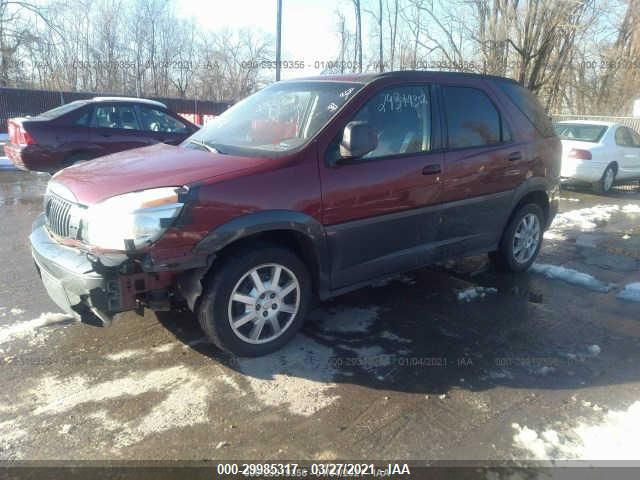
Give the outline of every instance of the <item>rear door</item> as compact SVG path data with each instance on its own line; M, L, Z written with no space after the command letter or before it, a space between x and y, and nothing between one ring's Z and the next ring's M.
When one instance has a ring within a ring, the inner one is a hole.
M633 178L640 176L640 155L639 148L636 147L632 130L624 126L619 126L616 130L614 136L617 151L616 158L619 166L617 176L618 179Z
M140 120L140 127L144 135L153 138L155 141L170 144L178 144L188 137L193 131L187 123L172 115L170 113L159 108L147 105L137 105L137 110Z
M130 149L146 146L157 142L153 138L143 135L140 130L140 124L133 104L118 103L99 103L95 104L90 130L90 141L97 147L100 155L104 155Z
M90 124L93 111L93 105L89 104L52 121L48 131L55 137L54 141L57 149L62 159L66 159L77 153L93 155L92 149L89 143L89 136Z
M320 164L323 204L323 222L326 227L332 261L332 284L335 289L395 272L417 267L424 259L424 249L434 241L437 228L436 213L429 207L438 202L443 156L434 132L440 132L434 126L435 110L429 85L403 85L381 88L372 95L356 114L340 124L339 133L329 146ZM346 161L340 159L338 145L342 138L342 130L348 121L365 121L375 130L378 138L378 148L359 159Z
M512 131L507 118L499 109L491 91L482 88L476 84L441 85L445 123L446 152L444 164L442 201L447 203L437 240L447 243L442 256L453 256L487 248L497 243L501 234L501 229L509 214L514 189L524 181L531 164L526 144L515 142L512 137Z

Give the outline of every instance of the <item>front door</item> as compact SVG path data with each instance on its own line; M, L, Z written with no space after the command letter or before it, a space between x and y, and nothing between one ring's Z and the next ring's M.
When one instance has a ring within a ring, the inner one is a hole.
M614 136L616 145L617 153L618 171L616 175L618 179L627 179L640 177L640 144L636 146L636 140L637 134L627 127L621 126L617 128Z
M192 132L187 124L174 117L167 112L153 106L139 105L138 112L142 131L141 135L151 138L158 142L176 145L185 140Z
M326 228L332 261L332 288L337 289L398 271L414 268L420 264L424 247L435 239L437 227L436 213L430 206L438 202L440 191L440 176L442 169L443 153L434 151L433 111L430 88L425 85L404 85L380 89L349 121L365 121L376 132L378 140L377 148L360 158L344 161L340 157L338 144L342 138L341 132L333 141L320 161L323 207L323 222Z

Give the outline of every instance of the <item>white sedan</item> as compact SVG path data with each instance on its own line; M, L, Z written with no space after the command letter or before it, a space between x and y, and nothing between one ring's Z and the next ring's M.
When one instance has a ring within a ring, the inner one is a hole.
M563 121L554 124L554 128L562 143L562 161L561 176L564 182L589 182L598 193L607 193L617 181L640 179L640 135L629 127L612 122L584 121Z

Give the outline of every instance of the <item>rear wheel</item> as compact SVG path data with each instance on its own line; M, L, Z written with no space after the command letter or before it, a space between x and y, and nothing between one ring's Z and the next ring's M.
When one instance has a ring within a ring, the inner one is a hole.
M600 180L593 184L593 188L596 193L604 194L605 193L609 193L615 182L616 176L616 170L615 166L611 163L605 170Z
M535 260L541 247L543 235L544 215L539 205L532 203L521 206L510 221L503 233L498 250L490 255L499 270L511 272L521 272L527 270Z
M291 251L278 247L257 247L253 249L243 249L224 260L205 281L204 291L196 312L203 330L216 346L235 355L252 357L268 354L280 348L293 338L303 323L311 296L310 279L306 266Z

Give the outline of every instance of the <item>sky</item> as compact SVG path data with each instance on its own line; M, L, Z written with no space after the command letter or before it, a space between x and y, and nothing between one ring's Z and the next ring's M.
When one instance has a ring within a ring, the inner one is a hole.
M334 60L339 49L339 44L335 11L339 8L346 16L349 28L353 29L353 8L350 0L283 0L282 33L282 60L304 61L306 68L302 70L294 69L282 69L282 79L320 73L321 68L315 68L317 62ZM236 29L245 27L271 34L275 39L276 23L276 0L178 0L176 12L186 18L194 18L203 28L211 30L220 30L226 27ZM363 25L363 42L368 30Z

